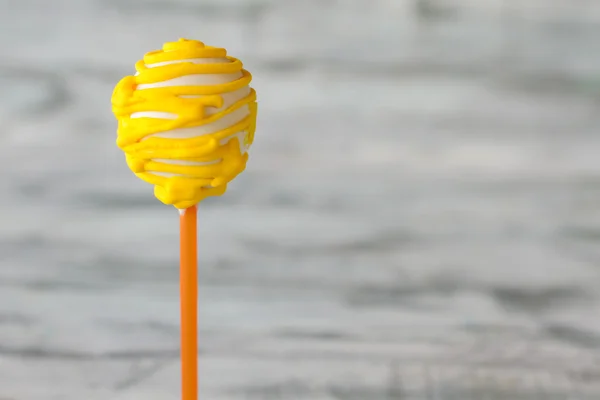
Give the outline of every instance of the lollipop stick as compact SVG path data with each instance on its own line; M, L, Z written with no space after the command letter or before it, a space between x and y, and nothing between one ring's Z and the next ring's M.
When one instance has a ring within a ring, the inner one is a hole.
M182 385L182 400L197 400L198 385L197 380L197 359L198 355L197 332L197 301L198 297L197 282L197 205L180 211L180 295L181 317L181 363Z

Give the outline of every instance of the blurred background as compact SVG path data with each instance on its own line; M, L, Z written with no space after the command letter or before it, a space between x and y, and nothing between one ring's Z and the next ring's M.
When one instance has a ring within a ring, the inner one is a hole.
M0 167L0 400L171 399L179 398L178 213L154 199L151 186L134 178L115 144L116 124L109 105L113 87L145 53L183 36L226 48L252 72L259 99L258 128L247 171L236 179L225 196L205 201L199 209L200 374L201 398L214 400L597 399L600 395L600 134L600 2L593 0L8 0L0 1Z

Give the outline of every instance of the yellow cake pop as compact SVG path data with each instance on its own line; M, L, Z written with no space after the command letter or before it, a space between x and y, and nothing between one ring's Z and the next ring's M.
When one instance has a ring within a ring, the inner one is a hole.
M117 85L112 95L112 109L118 121L118 135L117 144L125 153L128 166L140 179L155 185L155 196L164 203L183 209L193 206L208 196L217 196L224 193L228 183L244 170L248 156L247 152L253 141L257 115L256 92L248 86L252 78L250 73L244 69L240 61L227 55L226 50L205 45L200 41L182 39L178 41L165 43L162 50L149 52L136 65L137 75L124 77Z

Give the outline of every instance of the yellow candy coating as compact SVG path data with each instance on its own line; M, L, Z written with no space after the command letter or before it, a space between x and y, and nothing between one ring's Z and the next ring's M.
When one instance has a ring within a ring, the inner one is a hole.
M245 169L248 156L247 151L253 141L257 115L256 92L248 86L252 78L250 73L244 69L240 61L227 55L225 49L206 46L200 41L181 39L177 41L164 44L163 49L147 53L142 60L136 63L137 75L124 77L116 86L112 96L112 109L118 121L117 144L125 153L128 166L140 179L155 185L155 196L164 203L183 209L195 205L208 196L218 196L224 193L229 182Z

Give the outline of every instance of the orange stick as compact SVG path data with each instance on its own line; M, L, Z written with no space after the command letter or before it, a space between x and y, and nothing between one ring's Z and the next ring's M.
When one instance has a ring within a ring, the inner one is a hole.
M180 296L181 318L181 354L182 400L197 400L198 393L197 360L198 355L197 332L197 303L198 299L197 278L197 205L180 211Z

